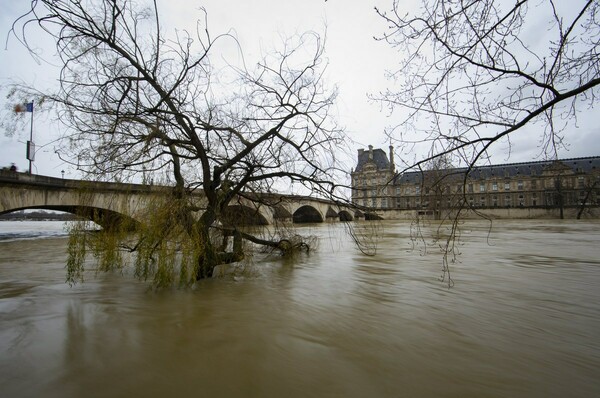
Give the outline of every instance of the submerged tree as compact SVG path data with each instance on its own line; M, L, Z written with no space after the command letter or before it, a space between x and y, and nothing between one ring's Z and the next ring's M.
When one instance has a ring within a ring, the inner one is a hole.
M53 93L38 93L20 86L12 95L35 94L48 106L57 109L60 121L69 127L65 150L78 168L94 178L129 180L148 174L174 185L169 195L160 199L139 226L138 240L126 244L129 249L136 252L136 274L144 278L153 278L158 285L173 282L175 258L181 265L180 278L183 283L211 276L216 265L240 261L244 256L243 242L247 241L285 252L306 246L305 242L280 235L265 238L243 231L226 209L242 198L256 209L273 203L277 189L295 183L313 194L334 200L342 200L337 191L335 174L339 169L335 155L344 145L344 134L331 117L330 110L337 93L324 86L323 41L317 33L309 32L285 41L282 49L264 58L253 68L246 68L242 58L238 64L223 59L228 51L238 55L240 45L231 33L213 36L208 30L205 10L192 32L178 31L170 38L161 24L158 0L146 8L138 8L135 2L127 0L100 0L81 2L65 0L35 0L29 13L16 22L12 32L22 43L28 45L32 29L40 27L55 39L62 66L59 89ZM103 268L109 269L120 265L122 259L117 253L127 236L106 230L104 236L95 246ZM75 230L71 238L73 245L69 262L69 281L80 278L84 259L79 249L90 240ZM204 200L198 202L193 195L202 190Z
M551 0L422 0L419 12L407 14L403 12L404 2L394 0L390 11L375 9L388 25L388 29L380 39L386 42L400 54L400 64L388 74L391 84L388 90L373 96L392 111L400 113L401 121L388 132L398 149L420 147L426 156L407 165L406 169L419 169L433 159L446 158L466 167L463 180L464 186L473 168L489 159L490 148L501 142L507 143L510 151L511 140L515 135L541 132L539 139L540 152L544 157L556 158L557 149L565 145L578 116L592 108L596 104L600 82L600 38L599 1L593 0L562 2ZM459 215L463 209L471 208L465 197L455 215L449 242L453 240ZM452 245L446 244L443 248L447 254Z

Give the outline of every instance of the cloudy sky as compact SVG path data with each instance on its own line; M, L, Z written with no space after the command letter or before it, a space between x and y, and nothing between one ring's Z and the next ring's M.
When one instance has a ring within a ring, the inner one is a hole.
M234 31L240 42L246 61L258 60L261 54L276 46L282 37L311 30L327 35L326 56L328 63L326 82L339 87L338 120L344 126L356 149L372 145L385 148L389 145L384 134L384 129L398 119L400 115L389 115L367 99L367 93L376 93L388 84L384 76L386 69L393 69L399 54L384 43L375 41L372 37L382 35L387 25L374 11L375 6L384 10L391 9L392 0L305 0L301 2L277 0L209 0L171 0L161 2L161 12L168 24L178 27L189 26L199 14L193 10L203 5L208 12L209 28L213 34ZM0 61L0 85L13 81L23 81L38 87L50 87L57 78L56 67L47 63L37 64L14 38L7 38L12 22L27 9L29 1L0 0L0 37L2 41ZM60 161L54 151L53 141L60 133L60 126L35 113L34 126L34 137L38 150L33 172L38 174L58 176L65 170L65 177L74 176L74 171ZM574 133L569 135L570 150L561 152L562 157L600 155L599 130L590 111L581 117L577 126L573 123ZM505 146L498 145L493 160L497 163L535 160L539 152L537 148L539 136L534 132L512 141L513 146L509 159ZM27 129L17 136L8 137L0 130L0 166L4 167L13 162L23 171L29 167L25 155L25 142L30 134ZM35 38L44 57L51 61L54 50L50 42ZM0 112L6 112L12 107L2 95L0 99ZM407 11L415 7L416 1L402 1Z

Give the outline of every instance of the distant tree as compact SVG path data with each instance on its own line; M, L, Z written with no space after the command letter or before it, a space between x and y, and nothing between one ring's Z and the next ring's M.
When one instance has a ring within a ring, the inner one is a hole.
M600 179L598 177L588 180L587 184L584 184L583 189L583 196L580 200L579 207L576 218L581 219L586 209L591 203L594 196L594 192L600 184ZM598 201L598 196L595 200Z
M452 164L448 157L444 156L432 159L424 165L424 169L421 170L422 182L423 187L421 189L422 194L426 195L426 203L428 203L428 207L434 214L436 220L447 219L450 215L451 209L456 208L457 201L463 199L463 191L457 192L452 189L457 183L461 183L463 176ZM420 202L424 203L423 198Z
M499 142L507 142L510 149L511 136L522 133L530 134L533 126L539 126L541 152L547 157L556 158L557 149L563 146L579 115L594 107L598 99L600 79L600 3L596 0L559 1L549 0L423 0L417 12L403 13L405 2L394 0L390 11L375 9L388 25L388 29L379 40L386 42L399 53L399 65L389 72L390 86L388 90L371 96L400 115L400 122L391 128L389 134L397 148L423 146L428 155L415 161L406 168L418 169L433 159L447 157L467 167L466 178L473 167L488 160L489 149ZM457 212L448 242L452 242L460 212ZM450 248L447 244L443 250L447 253Z
M240 218L227 210L240 197L255 204L255 209L272 204L278 190L299 184L309 193L334 200L344 200L337 191L336 174L340 169L336 154L345 147L345 136L330 114L337 92L327 89L323 81L323 41L317 33L309 32L286 40L281 49L265 57L252 68L222 60L227 52L242 52L236 39L231 33L214 35L209 31L204 9L194 32L180 30L169 36L161 21L158 0L145 9L128 0L93 0L84 2L64 0L36 0L31 3L31 10L15 23L11 33L28 46L39 28L54 38L61 66L58 91L40 93L31 88L16 85L10 94L15 98L34 98L47 109L57 109L59 121L68 127L63 153L67 153L75 166L93 178L126 181L150 174L173 185L170 195L157 200L156 205L142 222L135 242L127 242L131 235L107 230L101 239L85 237L79 229L72 230L67 280L74 283L81 278L86 245L92 241L102 269L118 268L124 260L119 251L124 247L136 253L135 267L137 276L153 279L156 285L169 285L177 279L175 260L180 264L179 282L184 284L211 276L216 265L240 261L245 256L244 241L287 253L307 246L307 242L281 233L266 237L253 234L244 229ZM207 199L199 205L190 195L200 189Z

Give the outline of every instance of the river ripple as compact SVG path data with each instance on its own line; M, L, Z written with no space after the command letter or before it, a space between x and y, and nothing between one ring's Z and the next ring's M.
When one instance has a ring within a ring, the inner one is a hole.
M294 261L256 256L251 264L187 290L152 291L125 271L124 275L87 273L85 283L70 287L65 284L65 238L0 241L0 390L5 397L209 396L234 397L600 397L600 222L548 221L496 221L488 238L486 223L472 221L463 226L460 262L451 266L455 285L451 290L440 279L441 260L435 249L410 248L410 223L388 222L380 223L377 255L369 258L359 253L344 233L342 224L303 227L303 231L322 236L318 250Z

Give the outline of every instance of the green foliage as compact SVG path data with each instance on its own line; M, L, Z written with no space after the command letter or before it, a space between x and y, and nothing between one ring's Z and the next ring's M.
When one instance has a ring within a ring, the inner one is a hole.
M152 279L154 286L159 287L169 286L177 283L181 286L189 286L195 279L197 265L202 246L201 241L194 228L185 228L191 224L190 215L186 210L190 208L186 200L178 200L166 201L156 200L146 214L142 223L136 232L136 241L135 276L142 280Z
M191 216L190 207L186 200L172 200L156 199L143 215L139 217L143 222L138 225L136 230L132 233L130 224L122 223L110 228L96 231L97 226L90 221L72 222L69 227L67 270L67 282L72 285L78 282L83 282L87 254L91 253L95 261L95 272L109 272L122 269L129 265L130 256L135 277L144 281L150 280L155 288L167 287L177 284L181 287L190 286L196 279L197 269L200 257L205 254L204 249L213 245L204 245Z
M83 282L84 278L84 265L86 254L86 234L81 231L83 222L73 222L68 225L69 235L67 250L68 257L66 266L67 272L67 276L66 280L69 285L72 286L78 282Z
M212 277L216 266L251 260L249 255L256 245L289 257L299 252L308 252L316 243L314 236L308 239L283 226L277 226L273 229L262 227L256 229L246 225L242 217L224 227L221 218L205 217L207 210L200 217L194 197L161 192L149 198L142 213L135 213L137 221L133 230L131 222L124 222L113 214L92 207L89 197L84 194L80 195L82 211L81 216L89 217L105 227L97 232L97 225L90 221L72 222L69 232L67 271L67 281L72 284L83 280L87 254L91 254L95 262L93 269L97 272L107 272L122 271L130 265L133 269L133 274L136 278L150 283L157 289L171 286L188 287L199 279Z
M106 272L125 267L124 266L124 258L120 249L120 243L123 237L123 231L109 231L103 230L91 234L87 241L92 251L93 255L96 259L97 265L96 272Z
M156 271L154 274L153 284L157 287L167 287L173 285L175 278L175 268L176 252L172 244L163 241L159 246L156 255L157 258L156 263Z
M195 281L196 275L197 260L203 252L203 246L198 235L195 234L181 243L181 255L179 269L179 283L180 287L189 286Z

